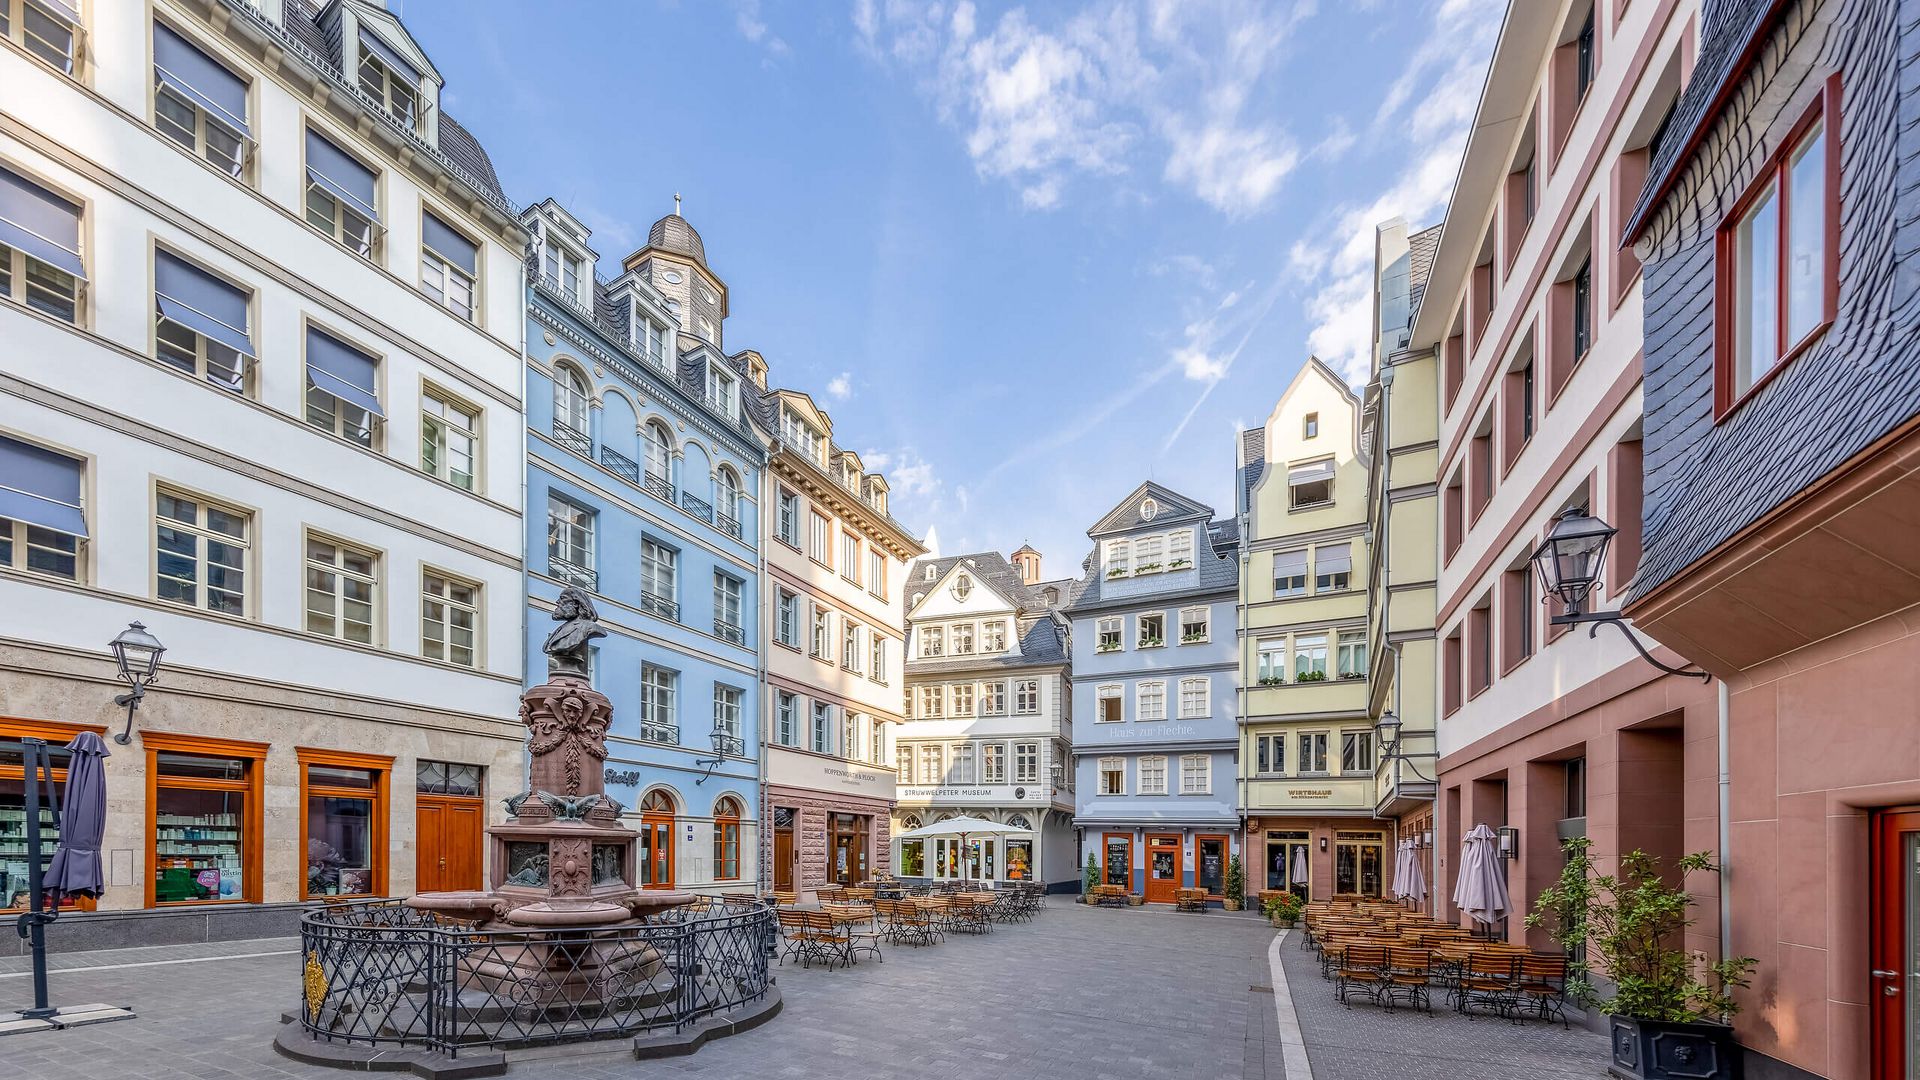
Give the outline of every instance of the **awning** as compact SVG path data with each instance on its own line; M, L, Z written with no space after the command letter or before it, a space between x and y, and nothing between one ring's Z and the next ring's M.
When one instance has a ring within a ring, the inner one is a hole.
M81 208L35 183L5 168L0 168L0 243L19 249L31 257L56 267L77 278L85 279L84 267L78 251Z
M78 26L80 19L77 0L30 0L31 3L56 16L66 20L71 25Z
M413 65L377 36L364 31L359 35L362 49L373 54L402 78L414 84L413 88L417 94L423 76Z
M307 340L307 362L309 378L314 386L342 400L358 406L377 416L384 416L378 400L376 388L377 360L319 330L309 328Z
M379 220L374 204L376 200L376 176L374 172L340 149L322 135L309 128L306 139L307 173L310 180L337 197L353 205L356 210L374 222Z
M80 502L84 465L79 459L0 435L0 516L68 535L85 538L88 533Z
M159 314L250 357L255 355L248 328L248 295L238 288L162 250L157 253L155 263L156 301Z
M1273 572L1275 577L1304 576L1308 568L1309 555L1307 549L1277 552L1273 558Z
M163 24L155 23L153 40L156 76L164 83L222 122L236 129L243 136L251 136L247 121L247 84L245 80L200 50Z
M463 235L446 224L431 211L425 211L423 215L423 238L426 245L449 262L463 269L469 277L477 277L477 246Z
M1289 485L1298 485L1333 479L1335 472L1334 460L1329 459L1296 466L1289 469L1288 479Z
M1352 572L1351 546L1348 542L1321 546L1315 550L1316 575L1327 575L1340 572Z

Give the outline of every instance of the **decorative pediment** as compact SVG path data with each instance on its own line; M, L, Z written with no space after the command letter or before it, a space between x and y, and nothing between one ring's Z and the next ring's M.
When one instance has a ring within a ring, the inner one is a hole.
M1088 530L1088 536L1098 539L1103 536L1151 526L1157 528L1194 521L1209 521L1214 513L1211 507L1166 488L1149 480L1137 488Z

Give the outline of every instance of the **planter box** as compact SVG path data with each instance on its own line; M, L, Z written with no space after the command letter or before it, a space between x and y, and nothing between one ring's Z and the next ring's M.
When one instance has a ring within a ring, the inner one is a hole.
M1738 1080L1742 1075L1741 1055L1731 1026L1711 1023L1687 1024L1635 1019L1623 1016L1609 1017L1612 1061L1607 1074L1625 1080Z

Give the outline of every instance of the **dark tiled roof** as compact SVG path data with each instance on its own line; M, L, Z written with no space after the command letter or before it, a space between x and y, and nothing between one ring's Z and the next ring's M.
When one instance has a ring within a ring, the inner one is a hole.
M1724 95L1743 74L1753 45L1760 43L1766 30L1788 5L1787 0L1715 0L1704 9L1700 51L1690 78L1677 101L1657 158L1649 162L1648 177L1622 235L1622 243L1635 239L1691 154L1698 135L1713 119L1723 102Z
M1157 525L1163 525L1191 518L1212 518L1213 510L1205 504L1176 492L1150 480L1140 485L1097 522L1088 534L1097 537ZM1141 516L1140 509L1146 498L1152 498L1157 503L1157 511L1151 522Z
M918 559L909 565L906 591L908 608L914 604L915 598L940 585L957 565L966 564L970 574L1006 598L1020 614L1027 615L1044 612L1047 608L1038 595L1022 581L1018 572L1005 557L995 551ZM933 582L926 579L928 567L934 569Z
M915 660L905 665L908 676L934 676L972 670L1018 668L1061 664L1067 660L1065 632L1053 616L1043 615L1030 621L1022 618L1021 647L1020 653L976 654L943 657L933 660Z
M444 111L440 114L438 129L439 147L449 160L476 179L491 193L506 201L499 179L488 154L472 133Z
M707 265L703 242L698 233L684 217L675 212L658 220L649 228L648 245L688 256L703 266Z
M1251 491L1264 471L1265 465L1265 426L1261 425L1244 430L1241 434L1240 455L1243 483L1243 494Z
M1409 236L1409 321L1418 310L1430 277L1443 226L1436 224Z
M1207 594L1236 589L1239 581L1237 536L1225 536L1225 521L1212 523L1208 528L1210 544L1196 551L1198 580L1196 584L1128 594L1118 597L1102 596L1102 581L1097 568L1097 560L1090 557L1079 595L1066 607L1070 614L1108 605L1146 606L1176 598Z
M1213 521L1209 527L1209 537L1217 552L1224 552L1237 546L1240 538L1239 519L1230 517Z
M774 440L777 451L780 440L779 394L782 388L770 387L759 393L752 392L753 383L749 380L742 385L749 388L745 393L743 402L748 412L760 426ZM866 510L882 518L901 534L911 539L917 547L921 544L919 536L888 512L879 510L869 504ZM827 450L827 459L836 469L841 455L846 452L844 447L830 441ZM745 372L745 361L743 352L729 359L737 371ZM834 473L812 461L813 466L833 478Z

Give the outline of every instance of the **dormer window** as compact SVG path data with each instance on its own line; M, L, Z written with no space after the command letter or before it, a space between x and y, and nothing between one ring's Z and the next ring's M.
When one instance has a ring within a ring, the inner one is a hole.
M548 233L542 256L541 273L548 282L556 286L569 297L578 299L580 295L581 259L561 246L557 238Z
M80 24L77 0L0 0L0 35L20 44L43 61L70 76L75 72L77 28Z
M419 90L422 80L422 75L390 47L374 35L363 31L360 37L360 59L358 77L360 89L391 116L410 129L415 128L420 108Z
M644 360L663 370L668 369L670 330L654 322L644 314L640 303L636 300L633 305L631 340L634 347Z
M937 575L935 565L929 563L924 570L924 580L928 582L932 582L936 580Z
M818 432L790 408L782 411L782 439L795 449L801 452L816 463L820 462L822 457L822 439Z
M707 389L707 397L711 406L723 415L731 418L734 414L735 380L723 370L717 362L710 362L708 366Z

